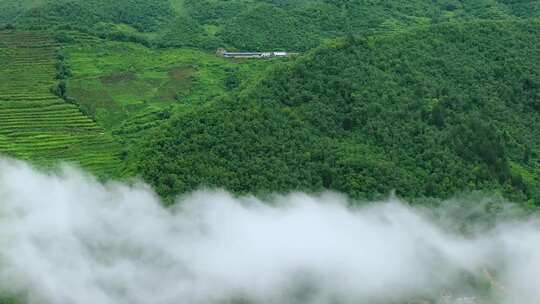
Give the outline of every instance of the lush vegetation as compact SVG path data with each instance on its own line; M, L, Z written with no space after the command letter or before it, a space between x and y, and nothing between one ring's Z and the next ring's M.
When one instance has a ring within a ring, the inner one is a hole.
M131 148L132 142L140 140L142 136L170 118L173 113L180 113L207 101L236 90L257 78L265 69L275 61L231 61L194 49L152 49L139 44L126 42L112 42L73 32L67 32L62 36L71 42L63 47L64 62L70 74L66 82L66 98L76 102L84 113L104 128L111 131L123 148L122 155L127 155Z
M412 200L439 201L423 198L446 198L476 190L494 193L531 206L540 206L540 5L539 0L409 0L114 0L0 0L0 152L48 167L60 160L71 161L104 178L131 178L139 175L169 202L177 195L206 186L226 188L236 193L264 194L277 192L338 190L355 198L375 199L393 192ZM301 52L287 59L239 60L220 58L214 53L218 47L237 50L281 50ZM493 205L473 217L497 218ZM0 303L18 303L11 298L0 298Z
M74 41L64 47L63 53L71 74L67 83L67 95L75 100L84 108L86 113L108 128L116 126L131 114L139 109L151 107L158 108L168 108L175 106L199 104L230 91L248 80L269 65L272 61L251 61L240 63L217 57L213 54L191 49L169 49L161 50L151 49L136 43L111 42L69 32L70 40ZM238 83L232 86L227 84L231 77L236 77Z
M57 24L62 25L69 25L80 28L90 28L94 26L102 26L105 24L125 24L131 26L137 30L143 32L155 31L159 30L159 26L172 19L174 15L169 0L120 0L116 1L98 0L87 0L83 1L65 0L48 1L46 0L33 0L14 1L8 0L3 2L2 6L9 10L3 13L3 19L9 22L17 23L22 25L39 27L42 26L48 26Z
M2 69L0 76L0 152L20 158L32 160L41 165L49 165L61 160L75 162L97 174L104 176L114 175L120 164L119 153L119 146L112 137L108 135L93 121L82 113L76 105L65 102L65 79L68 73L62 63L63 56L58 53L56 42L43 32L2 31L0 35L0 61Z
M236 192L252 192L336 189L358 197L374 197L396 189L403 196L447 196L469 189L486 189L504 192L518 200L538 201L537 160L538 143L535 134L538 107L538 56L534 52L540 1L470 0L407 1L331 0L266 1L258 0L121 0L117 1L91 0L7 0L0 2L0 23L4 27L1 54L7 73L3 73L0 145L2 152L46 164L58 159L74 160L101 173L128 176L140 173L166 197L205 185L225 187ZM217 47L250 50L276 49L308 52L297 60L231 61L213 56ZM24 73L30 66L36 73Z
M539 17L540 11L540 1L474 0L441 0L433 1L417 0L405 1L337 0L298 0L294 1L268 0L122 0L115 1L99 0L5 0L0 3L0 24L11 24L25 28L69 28L79 30L108 39L139 42L149 46L168 47L195 47L214 50L222 45L228 48L251 50L276 49L303 51L318 46L322 41L352 33L361 34L395 32L414 26L429 25L448 21L482 19L493 20L510 20Z
M464 24L451 23L378 37L348 39L329 44L292 63L278 65L263 80L231 97L224 97L179 116L158 131L142 151L137 163L144 177L166 196L188 191L203 185L220 186L239 192L252 192L335 189L357 197L372 198L396 189L401 196L412 197L433 196L446 197L462 191L481 189L500 191L519 201L540 202L539 173L540 125L540 54L534 51L540 43L540 24L536 22L472 22Z

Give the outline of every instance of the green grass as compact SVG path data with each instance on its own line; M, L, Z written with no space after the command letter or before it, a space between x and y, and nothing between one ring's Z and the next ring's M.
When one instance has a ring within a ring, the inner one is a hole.
M234 61L218 57L213 53L188 48L160 49L151 49L136 43L107 41L71 33L76 42L66 46L63 51L72 75L69 79L67 94L76 100L78 104L104 128L112 131L122 139L128 141L140 139L141 134L157 126L172 114L182 112L188 109L199 106L216 97L230 92L242 86L246 86L258 79L265 69L277 61L273 60L258 61L254 60Z
M75 163L99 175L108 176L115 174L120 168L120 146L111 135L89 118L81 113L77 106L67 103L50 92L50 88L57 84L56 73L58 44L44 33L35 32L5 31L0 33L0 63L2 70L0 74L0 153L23 159L31 160L38 165L49 166L59 161L67 161Z
M77 32L68 32L69 41L62 44L57 43L43 32L29 31L0 31L0 63L3 72L0 76L0 153L34 161L38 164L49 165L61 160L72 161L100 175L111 175L121 172L122 161L132 144L138 143L147 133L160 125L170 117L198 107L219 96L228 94L257 81L268 66L280 60L256 61L245 60L235 61L217 57L212 53L189 48L175 49L151 49L136 43L107 41ZM59 81L56 77L60 52L65 59L64 63L70 72L67 82L67 97L75 103L67 103L51 93L51 88L57 85Z

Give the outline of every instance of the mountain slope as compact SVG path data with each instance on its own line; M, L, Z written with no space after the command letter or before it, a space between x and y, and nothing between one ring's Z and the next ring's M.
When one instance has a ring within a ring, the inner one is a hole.
M59 81L56 77L59 62L57 58L57 44L44 32L4 31L0 33L0 65L3 71L0 75L0 152L12 156L33 161L38 164L49 165L61 160L70 161L77 163L99 175L111 175L120 167L119 150L120 146L93 121L81 113L75 105L67 103L50 92L51 88L55 88Z
M291 64L281 65L256 86L241 93L235 98L219 100L201 109L175 119L167 126L155 133L151 142L143 148L138 163L143 176L165 195L188 191L202 184L223 187L239 192L252 192L335 189L357 197L373 197L396 189L400 195L411 197L431 196L446 197L461 191L480 189L505 192L517 200L539 201L540 103L540 53L536 51L540 42L540 24L536 22L475 22L464 24L447 24L376 38L348 40L328 45Z
M15 23L22 25L30 25L43 27L57 24L70 25L79 28L89 28L103 23L122 24L130 25L137 30L142 32L157 31L159 26L172 19L174 14L171 6L169 0L120 0L116 1L96 0L27 0L19 1L5 0L0 6L0 8L6 8L7 12L2 13L0 21L4 20L8 22Z
M341 0L309 0L287 1L247 0L120 0L116 1L96 0L5 0L0 2L0 25L10 23L23 28L72 28L115 40L136 41L149 45L163 47L194 47L213 50L219 47L248 50L280 49L294 51L304 51L320 45L321 41L351 34L362 35L400 31L412 26L421 26L450 21L475 20L511 20L535 18L540 17L540 1L472 0L447 0L427 1L423 0L401 1Z

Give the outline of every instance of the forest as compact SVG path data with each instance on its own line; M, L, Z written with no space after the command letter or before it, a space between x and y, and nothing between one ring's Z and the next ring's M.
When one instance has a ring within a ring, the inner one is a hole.
M44 32L60 43L56 77L59 83L50 90L61 99L76 106L110 137L110 153L106 158L96 154L107 170L96 169L95 173L122 178L141 176L169 201L177 195L203 187L219 187L239 193L259 193L336 190L361 199L380 198L395 190L398 195L412 200L427 197L447 198L458 193L480 190L498 194L531 205L540 204L538 121L540 91L538 41L540 5L539 1L443 0L433 1L303 0L299 1L189 0L121 0L112 2L101 0L7 0L0 2L0 22L6 30ZM259 62L247 61L232 62L211 57L218 46L234 50L281 50L302 52L300 57ZM34 151L13 147L5 151L19 151L31 160Z
M220 98L201 108L173 118L158 135L145 144L137 163L144 177L165 196L194 190L202 184L212 187L222 187L243 193L304 190L317 191L332 189L365 199L372 199L396 190L398 195L409 198L430 197L448 197L461 192L481 189L503 193L514 199L535 204L539 202L538 168L540 79L538 74L539 54L533 51L539 42L540 24L536 22L481 21L477 22L444 24L381 37L348 37L321 47L294 62L277 65L259 82L231 96Z
M390 0L377 1L365 0L299 0L295 1L263 0L121 0L117 1L95 0L3 0L0 4L0 23L23 28L43 28L52 30L75 29L104 38L122 41L135 41L149 46L162 47L194 47L211 50L221 46L231 49L259 51L269 49L275 50L304 51L314 48L324 41L349 34L363 35L391 33L413 27L454 21L531 19L539 17L540 10L538 1L475 0L394 1Z

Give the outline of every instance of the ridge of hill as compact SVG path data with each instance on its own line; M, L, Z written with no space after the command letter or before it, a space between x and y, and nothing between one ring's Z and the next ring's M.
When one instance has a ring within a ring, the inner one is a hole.
M363 35L401 31L412 26L426 26L450 21L531 19L540 17L540 1L472 0L447 0L427 1L421 0L399 1L345 0L309 0L287 1L247 0L74 0L2 0L0 4L0 24L11 24L22 28L63 29L68 28L75 29L113 40L134 41L150 46L163 47L193 47L211 50L221 47L251 51L273 50L304 51L317 46L323 41L350 34Z
M537 98L536 54L538 1L516 2L489 0L392 2L312 0L293 1L191 0L130 1L26 0L19 2L7 0L0 5L18 11L7 21L4 9L0 15L0 23L13 22L18 30L4 30L2 54L6 69L2 104L3 132L0 136L0 148L5 153L47 164L59 159L79 161L102 172L116 171L127 155L141 153L150 157L133 156L122 175L141 173L166 197L204 185L221 186L240 192L336 189L358 197L371 198L397 188L404 196L447 196L465 190L483 189L513 193L520 200L536 200L538 193L537 141L526 126L536 126ZM324 40L325 46L282 64L275 61L228 61L203 50L221 46L243 49L311 49ZM35 124L46 126L55 136L33 133ZM15 130L28 129L23 141ZM57 54L55 43L63 43L62 55ZM37 29L52 25L51 29L26 31L20 29ZM24 68L34 69L37 73L24 73ZM146 134L151 137L150 143L144 144ZM58 137L65 130L69 138ZM53 96L50 86L62 99ZM332 39L347 34L348 39ZM142 144L141 151L131 149ZM262 72L276 63L276 68Z
M447 197L463 191L482 190L502 192L516 200L540 204L540 73L540 22L490 22L450 23L366 39L349 39L328 44L293 62L279 65L257 84L231 97L224 97L191 112L177 117L155 132L149 142L144 145L136 162L145 179L154 185L162 195L171 196L205 185L249 193L334 189L358 198L374 198L396 189L398 194L410 198L426 196Z
M47 33L36 31L0 31L0 66L2 70L0 77L0 152L18 158L30 160L39 165L48 166L60 161L69 161L74 162L96 174L110 176L115 174L121 164L119 156L120 147L115 140L93 121L82 113L77 106L66 102L50 91L52 90L65 90L59 78L61 64L59 60L58 45Z

